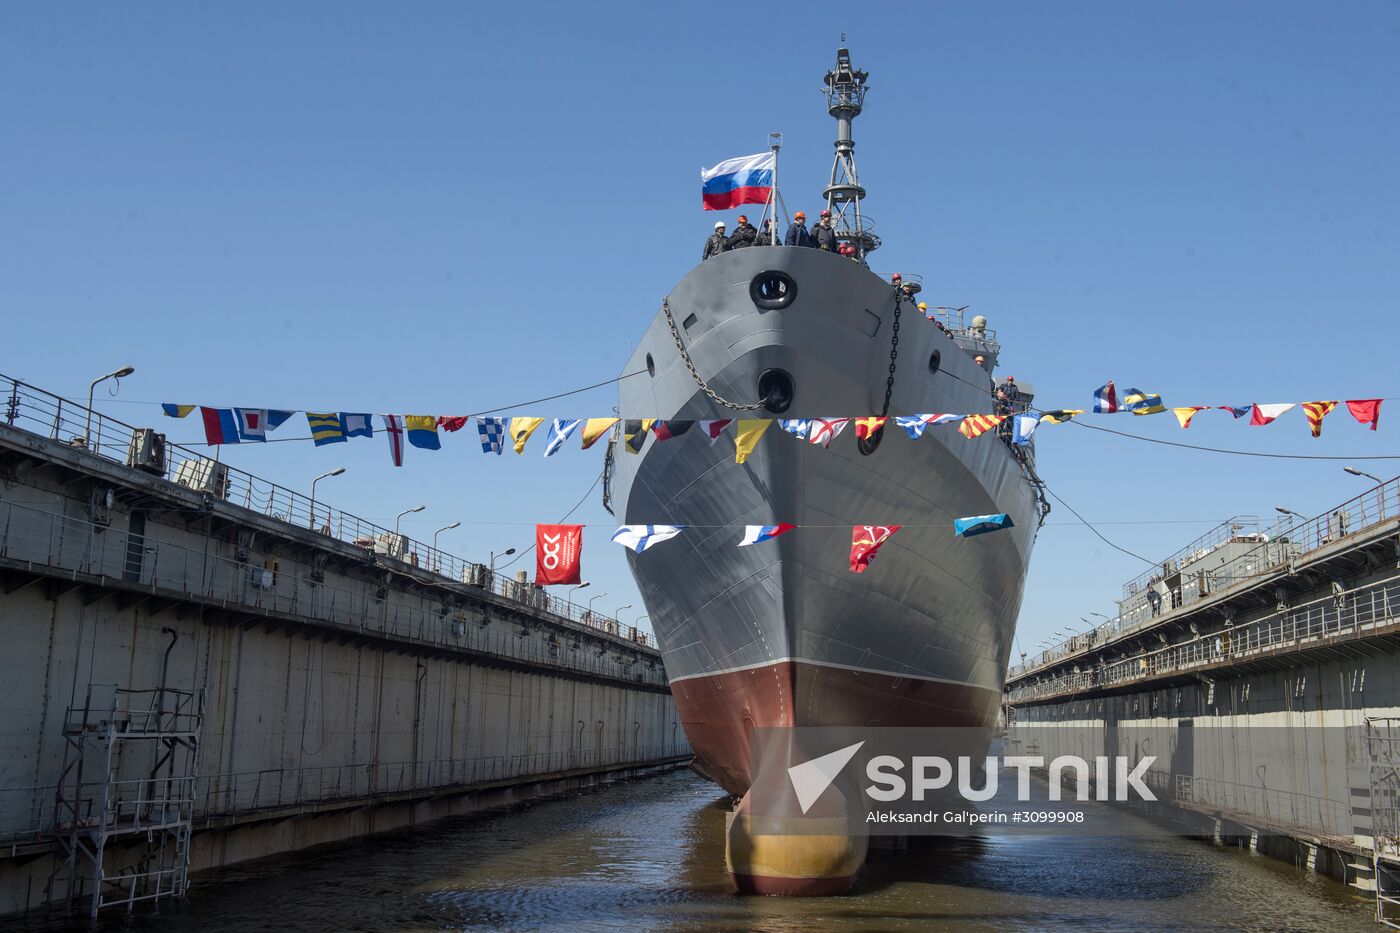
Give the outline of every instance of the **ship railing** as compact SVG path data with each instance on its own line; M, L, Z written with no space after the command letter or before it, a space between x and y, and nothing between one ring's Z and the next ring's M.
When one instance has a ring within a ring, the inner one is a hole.
M1326 640L1361 637L1374 630L1395 624L1400 603L1400 574L1383 580L1322 596L1257 620L1213 633L1197 634L1187 641L1163 647L1115 662L1087 668L1013 686L1007 693L1008 700L1015 702L1157 679L1206 667L1242 661L1263 653L1286 649L1302 649Z
M163 526L148 524L143 535L6 500L0 503L0 557L115 581L138 590L309 621L339 629L454 648L529 663L538 667L582 672L662 687L667 683L661 661L645 644L626 645L615 639L584 647L577 636L585 634L617 635L604 620L594 625L578 624L561 615L551 620L555 626L526 632L518 626L484 625L450 598L462 592L460 585L443 587L442 596L412 595L380 589L368 581L349 588L284 570L274 561L244 561L162 540Z
M4 420L8 425L130 467L142 462L141 471L181 486L208 493L215 498L302 529L309 529L376 554L377 558L396 561L457 583L467 582L507 599L528 603L535 608L633 643L655 647L651 635L621 621L590 612L477 562L468 561L219 461L191 446L165 442L162 456L141 459L133 439L140 429L82 404L46 391L18 379L0 374L0 385L6 389Z

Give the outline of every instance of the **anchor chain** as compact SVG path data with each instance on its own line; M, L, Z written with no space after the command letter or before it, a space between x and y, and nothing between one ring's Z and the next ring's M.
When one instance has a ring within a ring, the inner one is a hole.
M890 406L896 373L899 341L900 321L902 306L902 298L900 291L896 289L890 356L884 401L880 416L887 417Z
M663 299L663 310L676 348L694 381L707 396L718 405L739 411L756 411L765 407L766 399L752 404L736 403L722 397L710 387L700 375L683 342L669 306L669 299ZM896 335L898 326L898 320L896 311ZM885 405L888 406L888 393Z

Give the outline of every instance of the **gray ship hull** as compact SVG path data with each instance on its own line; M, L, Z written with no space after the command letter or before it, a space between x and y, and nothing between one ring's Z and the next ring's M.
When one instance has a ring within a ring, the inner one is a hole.
M863 456L850 426L827 450L802 442L773 424L745 464L736 464L733 426L713 445L698 430L663 442L650 437L639 455L618 446L611 492L622 522L693 525L685 534L629 559L663 654L698 769L735 794L749 787L748 734L757 725L993 725L1039 514L1035 490L996 431L968 440L952 426L932 427L917 441L890 423L878 450ZM879 414L884 398L895 303L892 286L856 262L821 250L758 246L728 253L700 264L680 282L668 300L699 373L724 398L745 402L757 399L760 373L774 367L791 374L796 389L790 409L779 416L762 410L749 417L823 417ZM992 412L992 379L971 357L906 301L890 414ZM657 314L624 371L652 370L619 384L622 416L695 420L737 416L706 397L685 367L662 314ZM848 570L852 524L902 524L862 575ZM764 270L783 270L797 282L796 299L783 310L759 311L750 296L749 283ZM966 540L953 537L953 517L1008 512L1015 528ZM743 523L803 526L769 543L737 548Z

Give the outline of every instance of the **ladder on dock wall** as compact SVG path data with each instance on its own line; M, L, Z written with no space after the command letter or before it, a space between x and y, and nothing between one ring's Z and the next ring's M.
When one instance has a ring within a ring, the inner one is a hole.
M137 903L186 894L204 693L172 689L128 690L111 685L89 684L83 706L69 708L64 724L65 760L56 795L54 824L50 832L61 850L47 889L50 908L95 916L104 908L123 905L128 911Z
M1365 723L1370 772L1370 803L1373 840L1373 877L1365 880L1372 884L1377 901L1377 920L1389 928L1400 929L1400 718L1368 718Z

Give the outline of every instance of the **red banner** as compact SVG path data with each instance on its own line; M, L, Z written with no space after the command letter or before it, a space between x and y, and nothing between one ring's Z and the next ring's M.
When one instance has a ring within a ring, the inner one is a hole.
M850 571L860 573L866 569L883 543L902 527L898 525L881 526L857 525L853 526L852 541L850 556Z
M536 525L537 563L535 585L580 584L580 565L583 525Z

